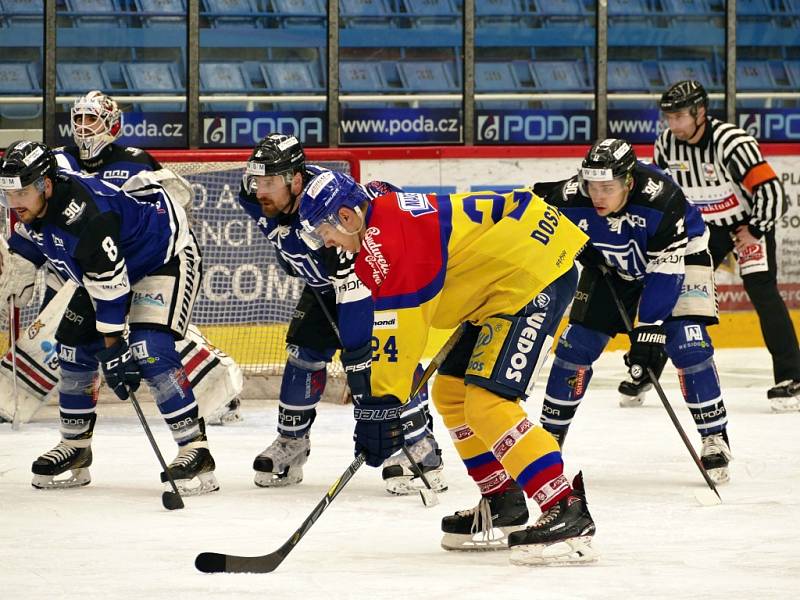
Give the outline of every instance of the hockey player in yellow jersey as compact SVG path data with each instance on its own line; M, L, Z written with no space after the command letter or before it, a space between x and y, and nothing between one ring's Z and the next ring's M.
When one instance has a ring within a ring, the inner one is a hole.
M573 261L587 240L585 234L527 189L506 194L482 193L439 195L391 193L371 201L354 193L352 181L329 172L307 185L299 207L307 243L329 257L337 297L339 326L343 344L342 359L355 402L355 450L366 454L368 465L375 466L400 449L402 434L398 414L411 389L412 373L425 348L430 328L465 327L460 339L441 366L433 388L433 400L451 434L457 450L483 495L477 507L443 518L443 547L450 550L512 549L511 561L520 565L594 560L590 543L595 527L587 509L581 475L571 485L564 476L559 446L549 434L529 420L520 403L531 391L535 377L550 349L556 327L575 290L578 275ZM535 499L543 514L530 528L524 493Z

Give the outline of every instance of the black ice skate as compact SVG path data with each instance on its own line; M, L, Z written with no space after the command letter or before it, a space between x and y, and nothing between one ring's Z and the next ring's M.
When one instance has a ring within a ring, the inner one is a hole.
M411 455L418 467L425 475L433 491L439 493L447 490L448 486L443 476L443 462L441 458L441 451L433 435L428 434L408 448ZM387 491L392 494L399 495L414 494L426 486L417 476L417 470L413 469L405 454L401 452L383 462L382 475Z
M720 433L702 437L701 461L709 476L716 484L726 483L730 480L729 467L729 463L732 459L732 454L728 444L727 433L724 431Z
M303 465L307 462L310 451L310 441L308 435L296 438L279 435L276 440L255 458L253 465L255 472L254 483L260 487L280 487L299 484L303 478Z
M653 385L648 379L637 383L630 379L621 381L618 387L619 396L619 407L637 407L642 405L646 397L646 393L652 389Z
M178 454L167 468L182 496L189 496L209 493L219 490L219 485L214 474L215 462L208 448L208 442L205 435L205 425L203 419L199 419L201 434L191 442L180 448ZM161 479L166 491L173 491L165 472L161 472Z
M56 447L40 456L32 463L32 471L34 475L32 482L32 486L39 489L54 489L84 486L90 483L91 479L89 467L92 463L92 454L90 446L78 447L71 445L72 440L62 440ZM69 478L57 480L53 478L67 471L72 471Z
M772 412L778 413L793 412L800 410L800 381L790 380L785 380L771 388L767 393Z
M524 494L516 483L512 481L512 486L504 492L482 497L478 505L474 508L457 512L442 519L442 530L444 534L440 545L446 550L473 551L502 550L507 549L508 535L523 528L529 516Z
M578 473L572 482L573 492L542 514L534 525L509 535L508 544L511 551L510 563L517 565L537 565L588 562L597 560L597 554L591 546L591 539L595 532L595 524L588 510L582 478L582 474Z

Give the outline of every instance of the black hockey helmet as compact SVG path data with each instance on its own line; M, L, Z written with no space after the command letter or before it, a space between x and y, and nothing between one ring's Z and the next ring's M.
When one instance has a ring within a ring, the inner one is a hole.
M44 144L35 141L21 140L12 143L8 146L0 163L0 199L5 200L5 191L22 189L32 184L36 184L40 191L44 191L44 177L54 178L56 169L56 160L51 150Z
M683 80L674 84L662 95L659 103L659 107L662 112L675 112L683 109L708 105L708 95L701 83L695 80Z
M288 184L293 174L303 170L305 165L305 156L303 148L300 142L296 137L277 133L272 133L260 140L251 154L246 167L246 174L250 176L264 176L285 175Z
M637 160L632 146L626 140L611 138L597 141L589 151L581 164L580 177L581 181L609 181L615 179L627 178L632 172Z

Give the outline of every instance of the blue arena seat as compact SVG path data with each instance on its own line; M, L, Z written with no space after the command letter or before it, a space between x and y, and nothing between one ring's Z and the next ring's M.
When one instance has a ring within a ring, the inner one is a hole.
M614 92L643 92L650 91L650 83L643 67L638 61L608 61L608 90Z
M141 15L140 19L143 26L148 27L175 27L184 26L186 21L186 8L184 0L135 0L137 10Z
M341 91L345 93L379 93L389 91L385 75L379 62L359 61L340 61L339 65L340 85Z
M398 63L398 70L403 87L407 90L420 93L455 92L460 91L451 70L452 64L442 61L409 61Z
M44 21L43 17L44 11L44 0L2 0L0 3L0 12L9 26L36 26L43 27Z
M535 87L542 91L563 92L577 92L590 91L590 87L584 76L581 66L582 61L546 61L536 60L530 64L531 72Z
M593 26L593 18L589 18L581 0L534 0L533 5L535 9L535 15L545 18L545 23L549 26Z
M511 63L508 62L493 61L489 62L475 62L475 88L477 92L512 92L521 91L521 85Z
M363 27L386 26L392 24L392 10L388 0L340 0L340 18L344 27Z
M689 79L694 79L698 81L708 90L715 90L721 87L713 79L707 62L700 60L674 60L670 61L660 61L658 66L662 79L664 88L665 88L679 81Z
M608 3L608 13L610 17L619 16L642 16L650 14L655 11L653 11L646 0L613 0Z
M420 27L441 26L447 26L452 25L460 21L461 17L461 11L455 7L451 0L403 0L405 7L405 12L413 18L415 25Z
M736 86L738 91L766 91L773 90L777 87L776 82L769 65L768 61L746 60L744 61L737 61L736 68Z
M129 91L145 94L179 94L185 91L174 63L158 62L134 62L130 63L122 63L121 67L124 79ZM181 111L183 105L179 103L141 103L141 110L172 112Z
M200 89L204 92L221 92L244 93L251 88L246 73L243 71L241 63L229 62L203 62L199 66Z
M769 5L769 0L737 0L736 7L737 16L768 16L772 14L771 8Z
M475 3L475 12L478 25L502 25L512 23L518 20L525 11L518 0L484 0Z
M111 86L107 76L103 69L102 64L97 62L76 63L66 62L59 62L56 64L57 84L57 88L59 92L67 94L84 94L90 90L109 90Z
M323 26L325 23L327 11L321 0L272 0L274 13L280 20L281 24L285 27L290 27L299 26L303 27L314 26Z
M203 0L203 5L212 27L231 27L254 28L259 27L260 21L257 14L259 10L256 0Z
M319 81L312 64L307 62L291 61L273 61L261 64L262 74L269 90L298 93L319 92L324 90L323 84Z
M664 9L664 13L668 14L674 17L691 17L695 18L700 15L708 14L711 10L705 0L661 0Z
M114 0L66 0L66 6L67 10L71 15L74 25L80 27L116 27L122 24L118 14L120 8Z
M800 89L800 61L786 61L784 65L786 69L789 80L792 86L796 89Z
M26 95L41 94L41 89L35 73L34 67L31 63L13 62L0 62L0 95ZM0 117L10 119L32 119L40 116L42 109L41 104L0 104Z

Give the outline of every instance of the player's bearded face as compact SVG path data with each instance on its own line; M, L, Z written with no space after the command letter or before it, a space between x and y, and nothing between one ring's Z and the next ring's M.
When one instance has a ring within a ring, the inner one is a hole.
M263 214L269 218L275 218L279 213L289 212L293 205L290 190L281 174L274 176L259 176L254 178L255 190L256 197L260 204Z
M10 208L14 210L17 216L23 223L28 224L43 216L46 210L46 205L45 194L40 185L32 184L18 190L9 190L5 192L6 200Z
M610 214L615 213L622 209L626 202L629 189L624 180L618 179L607 181L591 181L587 182L587 191L592 201L592 203L599 216L606 216Z

